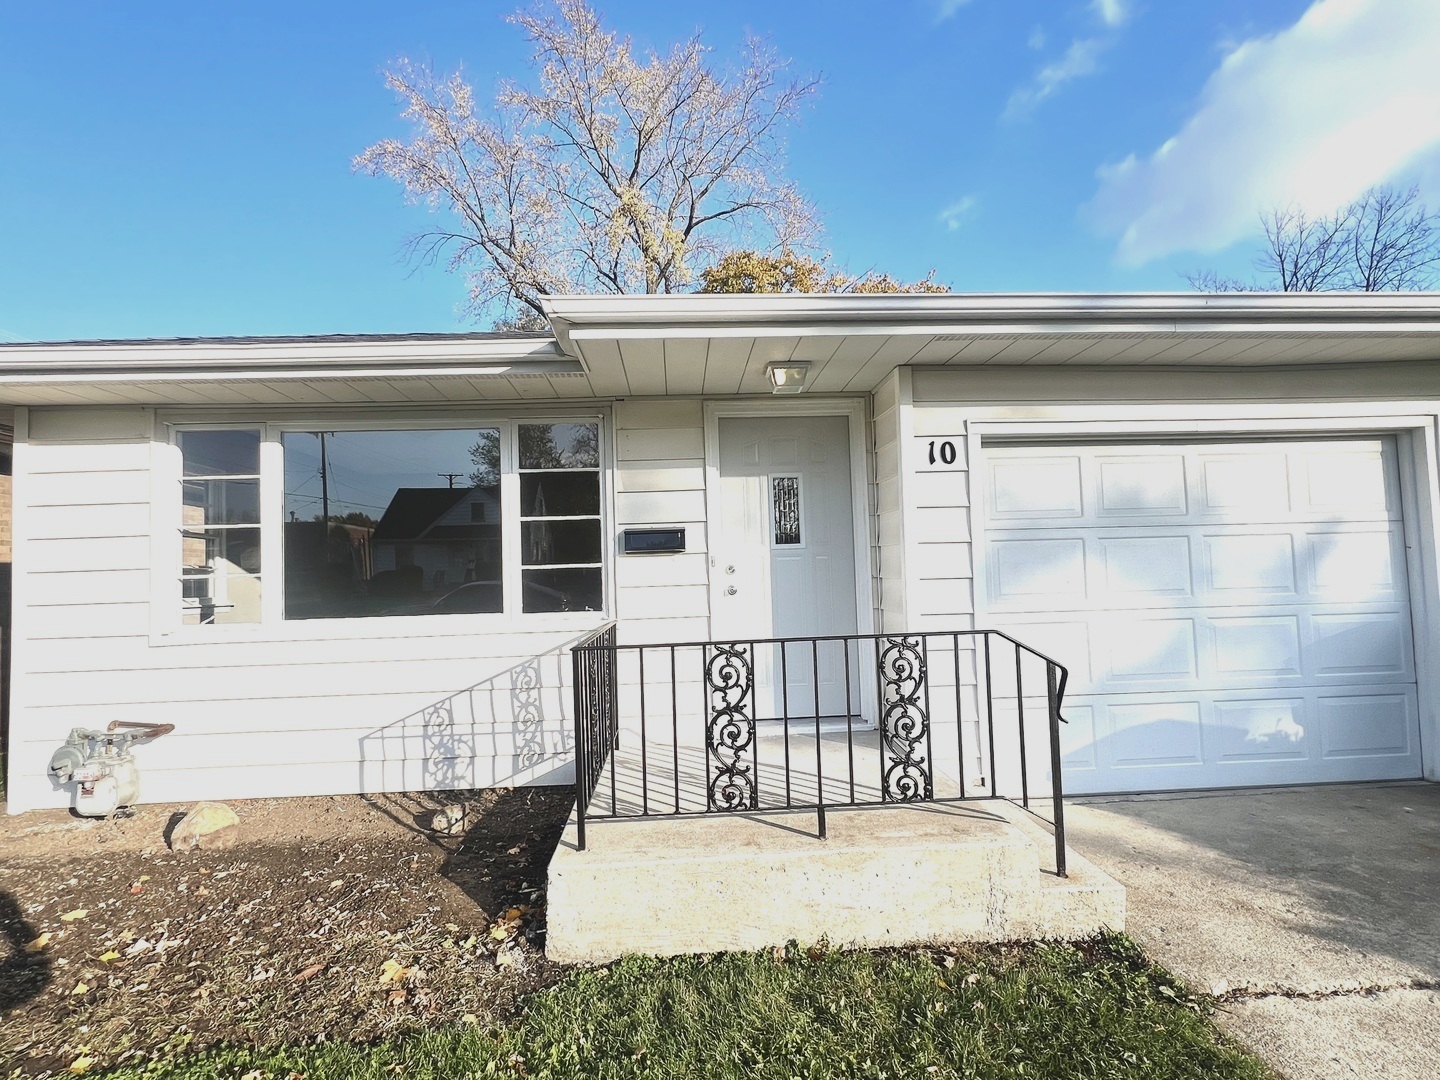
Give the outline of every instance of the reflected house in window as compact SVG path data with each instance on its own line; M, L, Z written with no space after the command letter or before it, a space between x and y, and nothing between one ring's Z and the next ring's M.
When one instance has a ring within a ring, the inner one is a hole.
M397 488L371 537L374 571L371 590L399 595L430 594L435 597L464 584L475 595L493 589L493 604L478 604L470 609L500 611L502 565L501 542L501 511L498 486L481 486L470 488Z

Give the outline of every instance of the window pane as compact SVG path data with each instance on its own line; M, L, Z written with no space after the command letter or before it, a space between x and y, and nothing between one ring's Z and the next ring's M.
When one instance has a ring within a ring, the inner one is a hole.
M772 482L773 522L774 542L775 546L792 546L801 544L799 477L773 477Z
M599 468L598 423L582 423L578 424L519 424L519 468L524 469Z
M261 579L256 575L202 574L186 576L182 581L182 624L189 625L235 623L254 623L260 621Z
M259 480L187 480L183 482L184 502L184 523L187 527L211 524L259 524Z
M260 434L258 430L190 430L177 433L177 441L182 455L184 475L257 475L259 471Z
M499 428L438 430L288 433L282 437L285 466L286 518L284 529L286 618L294 619L501 611L502 574Z
M583 520L522 522L522 563L526 566L583 563L597 563L601 561L601 530L599 519Z
M521 515L528 517L597 515L600 510L600 474L596 472L555 472L551 473L522 473L520 477L521 501Z
M246 527L227 529L186 528L182 530L182 550L183 574L189 574L202 570L207 570L222 574L243 573L253 575L260 571L260 529Z
M602 570L598 567L522 571L523 610L528 613L570 611L600 611L603 605Z

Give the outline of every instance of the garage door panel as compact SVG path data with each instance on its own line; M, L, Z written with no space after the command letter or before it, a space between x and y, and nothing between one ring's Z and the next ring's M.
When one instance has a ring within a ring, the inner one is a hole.
M1081 460L1078 454L991 462L988 488L995 495L989 507L992 520L1051 521L1057 518L1083 518L1085 509L1082 480Z
M1156 702L1142 701L1113 704L1109 707L1110 735L1105 754L1112 769L1154 768L1158 766L1193 766L1203 763L1203 745L1201 729L1202 706L1198 700Z
M1066 714L1085 718L1063 736L1064 760L1078 790L1099 792L1412 777L1420 774L1414 659L1396 453L1392 439L1362 438L1164 446L1010 447L986 451L992 484L1046 478L1043 498L993 491L982 493L987 511L1002 503L1007 513L988 516L984 582L989 621L1054 656L1072 670Z
M1317 679L1330 678L1352 679L1357 676L1370 676L1383 678L1414 677L1411 632L1408 612L1400 611L1357 612L1341 611L1311 614L1311 672Z
M1304 676L1301 617L1294 614L1246 615L1217 616L1208 619L1212 657L1210 668L1218 681L1297 679Z
M1076 536L999 539L991 544L989 562L989 594L998 605L1029 609L1040 599L1053 608L1056 603L1084 604L1086 597L1086 546L1083 538Z
M1205 579L1201 592L1220 602L1266 602L1299 596L1299 576L1296 562L1295 539L1289 530L1281 532L1264 532L1206 533L1202 538Z
M1093 561L1099 577L1099 586L1108 595L1175 599L1192 597L1195 591L1190 537L1184 534L1164 536L1125 536L1095 539Z
M1415 696L1411 693L1324 696L1319 701L1320 738L1325 759L1353 760L1359 758L1404 759L1417 755Z
M1195 620L1191 618L1136 618L1111 621L1101 639L1091 641L1092 656L1100 648L1108 660L1104 681L1118 686L1172 682L1193 683L1200 673Z
M1391 526L1351 526L1329 525L1317 527L1305 536L1305 556L1308 594L1320 600L1403 598L1405 580L1403 534L1398 524Z
M1232 517L1238 513L1263 520L1283 519L1291 508L1289 460L1286 454L1273 452L1236 452L1205 453L1199 456L1199 496L1196 509L1201 514Z
M1064 713L1072 723L1062 734L1062 763L1066 793L1074 794L1412 778L1418 774L1417 717L1414 688L1392 685L1367 694L1335 694L1306 688L1289 695L1236 691L1199 695L1144 694L1122 697L1067 697ZM1049 776L1042 769L1032 783L1048 784Z
M1398 469L1393 459L1393 444L1377 442L1345 449L1314 449L1303 456L1304 481L1302 509L1316 514L1332 512L1351 518L1363 512L1397 518L1401 515L1398 484Z
M1151 517L1179 517L1188 513L1189 504L1184 456L1172 452L1118 457L1099 457L1095 464L1095 479L1097 486L1096 515L1100 520L1140 516Z
M1214 763L1303 761L1310 759L1313 740L1310 736L1307 703L1303 697L1262 697L1212 701L1211 706L1212 723L1206 728L1210 739L1209 757Z

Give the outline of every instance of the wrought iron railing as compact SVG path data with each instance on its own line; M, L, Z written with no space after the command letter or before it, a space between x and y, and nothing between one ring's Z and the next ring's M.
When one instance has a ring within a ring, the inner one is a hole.
M585 845L585 809L593 797L598 783L612 752L617 744L618 730L616 671L616 623L611 621L585 638L572 648L575 727L576 777L578 843L582 850Z
M578 845L584 849L586 820L692 816L789 810L813 810L823 840L828 809L1010 798L1054 827L1056 872L1066 874L1060 736L1061 710L1068 674L1064 665L998 630L975 630L617 646L612 623L574 646Z

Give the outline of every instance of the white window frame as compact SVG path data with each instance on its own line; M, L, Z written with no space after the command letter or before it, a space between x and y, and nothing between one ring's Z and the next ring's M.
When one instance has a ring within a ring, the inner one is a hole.
M150 606L151 645L192 644L235 640L284 641L459 635L589 629L611 619L615 610L615 573L612 535L614 478L613 423L608 409L562 410L465 410L448 407L423 411L342 411L329 415L280 409L157 411L152 447L152 564ZM284 612L284 552L285 481L282 436L289 432L483 429L496 426L501 430L502 612L349 617L286 620ZM182 463L176 435L183 430L260 429L261 620L256 623L185 625L181 622L180 582L182 501L181 494ZM602 611L523 613L521 609L521 549L518 437L519 424L599 423Z

